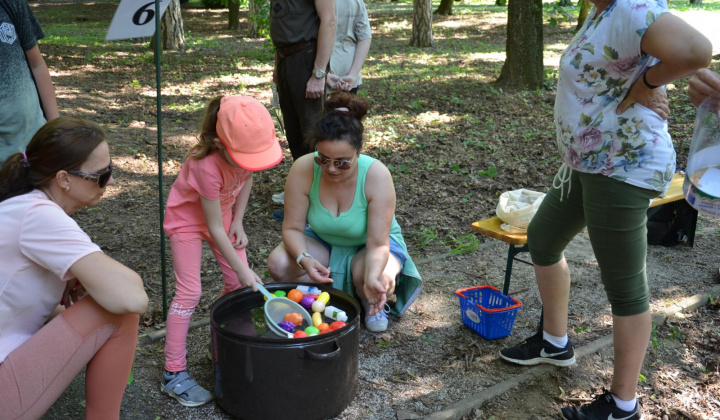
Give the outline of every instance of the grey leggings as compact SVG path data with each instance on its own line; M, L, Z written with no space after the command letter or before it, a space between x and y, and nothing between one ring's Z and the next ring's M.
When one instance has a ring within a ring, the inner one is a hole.
M528 242L533 263L542 266L550 266L563 259L563 251L577 233L587 226L591 244L600 268L600 275L614 315L629 316L643 313L649 309L649 293L646 274L647 230L647 210L650 202L659 192L640 188L599 174L586 174L571 170L569 188L565 184L565 195L560 199L560 189L552 188L546 196L528 228Z

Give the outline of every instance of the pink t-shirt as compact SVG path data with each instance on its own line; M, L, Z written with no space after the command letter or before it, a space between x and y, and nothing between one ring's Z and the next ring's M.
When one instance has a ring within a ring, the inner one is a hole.
M208 231L201 203L201 197L211 200L220 200L222 215L223 225L227 231L232 220L232 207L245 182L252 176L252 172L242 168L235 167L226 162L218 152L213 152L202 159L188 158L182 166L181 170L171 189L167 202L164 223L164 229L167 235L171 235L175 233L202 232Z
M73 277L67 272L73 264L86 255L101 251L72 219L40 190L35 191L8 199L0 203L0 224L2 231L0 238L0 339L0 363L11 352L38 331L61 300L66 281Z

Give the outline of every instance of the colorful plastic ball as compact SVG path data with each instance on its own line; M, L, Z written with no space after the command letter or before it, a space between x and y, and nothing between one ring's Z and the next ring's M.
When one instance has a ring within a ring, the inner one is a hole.
M311 307L312 311L315 312L323 312L325 308L325 303L319 300L315 300L317 301L314 301Z
M300 301L300 304L307 309L310 309L315 301L316 297L311 295L304 295Z
M276 297L286 297L286 292L282 290L277 290L279 291L276 291L272 294Z
M322 330L321 329L319 335L326 334L334 331L332 329L328 327L329 328L326 328Z
M300 302L303 297L302 292L296 289L293 289L288 292L287 297L291 300L295 301L296 303L300 303Z
M294 338L301 338L308 337L308 334L303 331L296 331L294 334Z
M319 333L319 329L313 326L309 326L303 331L308 334L308 336L318 335Z
M339 329L347 325L346 324L346 323L342 321L336 321L331 324L330 325L330 329L335 330Z
M278 323L278 325L279 327L288 332L293 332L296 326L292 322L286 321L282 321Z
M321 333L325 330L331 329L328 323L322 322L324 323L320 323L317 327L320 331Z

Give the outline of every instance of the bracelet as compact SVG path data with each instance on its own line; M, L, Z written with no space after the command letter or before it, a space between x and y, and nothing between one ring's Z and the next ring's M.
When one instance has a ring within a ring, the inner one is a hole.
M642 75L642 80L646 87L651 90L660 87L660 86L653 85L648 82L646 76L646 74L651 67L653 66L646 68Z
M296 260L296 262L300 268L304 269L304 267L300 263L302 259L308 257L306 258L315 259L309 253L305 252L302 252Z

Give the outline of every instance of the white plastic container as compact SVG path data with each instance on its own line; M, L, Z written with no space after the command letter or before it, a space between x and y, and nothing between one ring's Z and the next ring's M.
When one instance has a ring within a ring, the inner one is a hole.
M720 217L720 97L708 97L698 109L692 141L689 152L685 178L683 186L683 192L689 204L700 212L711 216Z
M327 306L325 309L324 314L326 317L339 321L347 322L348 318L346 313L343 311L333 306Z

